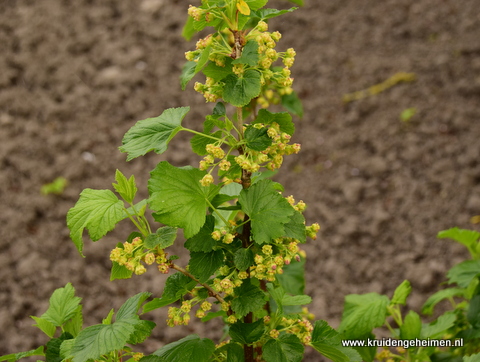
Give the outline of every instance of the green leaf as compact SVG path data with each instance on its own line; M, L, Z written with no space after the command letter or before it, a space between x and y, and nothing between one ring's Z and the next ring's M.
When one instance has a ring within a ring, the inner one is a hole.
M181 89L184 90L186 89L186 86L195 75L196 73L196 67L197 63L193 61L187 61L184 65L182 69L182 72L180 78L181 85Z
M301 243L306 243L306 236L305 219L303 215L299 212L295 211L293 215L287 224L285 224L285 236L289 238L293 238L297 240Z
M33 316L30 317L36 322L36 324L32 325L37 327L48 336L48 337L53 338L56 331L56 327L53 323L48 320L39 317Z
M383 325L386 318L387 307L389 303L389 299L385 296L380 295L376 293L368 293L363 295L353 294L347 295L345 298L344 310L341 323L339 327L339 333L345 333L347 338L352 339L366 335L374 329Z
M148 187L150 195L149 202L150 207L157 212L154 216L156 220L170 226L183 228L185 237L189 238L198 233L201 227L205 224L206 216L205 212L209 202L214 198L219 191L220 187L214 184L207 186L201 186L200 181L206 172L191 168L176 168L165 161L161 161L151 173L151 177L148 183Z
M265 6L268 2L268 0L245 0L245 1L248 5L250 9L254 11L259 9Z
M267 341L263 347L263 357L266 362L298 362L302 361L304 352L304 347L299 339L296 335L290 334L282 334L276 339L271 339Z
M142 343L150 336L152 331L155 327L156 325L154 322L145 320L139 320L137 324L135 324L135 329L133 333L132 333L127 341L128 344L133 344L133 345L137 344Z
M433 338L437 338L443 335L454 325L457 318L454 311L449 311L439 317L438 319L427 325L422 325L421 335L421 339Z
M135 296L129 298L120 308L116 314L116 321L119 321L123 319L127 319L135 317L140 309L142 304L144 303L147 298L151 296L151 293L147 292L137 293Z
M289 112L301 118L303 117L304 112L302 103L298 96L296 92L293 92L289 94L282 95L281 99L281 103L284 108Z
M285 230L284 225L290 221L290 217L294 214L294 209L275 189L272 180L261 180L247 189L243 189L240 194L239 201L242 206L242 210L250 217L252 227L252 231L255 242L259 244L268 243L273 239L284 236Z
M139 322L138 317L137 318L123 319L112 324L103 324L91 326L86 328L79 333L71 350L71 353L73 357L73 362L85 362L90 359L96 359L105 354L123 348L130 336L135 330L135 324Z
M402 325L400 328L400 338L406 340L410 340L414 339L419 338L421 333L422 327L422 323L420 317L417 313L413 311L409 311L409 312L405 317Z
M441 239L445 238L449 238L454 240L463 245L466 246L473 258L476 258L478 255L477 249L478 241L480 237L480 233L476 231L471 230L459 229L458 226L450 229L442 231L437 234L437 237Z
M181 273L175 273L167 278L162 296L162 299L166 298L168 300L174 299L177 300L185 294L190 292L197 283L189 277Z
M479 353L472 355L463 357L463 362L480 362L480 353Z
M257 11L253 12L255 16L262 19L262 20L266 20L275 17L291 12L297 9L298 8L294 7L286 10L268 9L261 9ZM302 0L296 0L292 2L298 3L296 2L298 1L304 1Z
M248 65L253 67L257 65L259 60L258 48L258 44L256 40L249 40L245 45L242 51L241 57L236 59L231 63L234 64L243 64Z
M241 344L250 344L255 342L259 340L263 335L265 331L265 327L263 319L259 319L259 320L253 323L246 323L238 322L230 326L229 330L229 334L234 342L237 342Z
M209 362L211 356L215 350L215 345L213 341L207 338L202 339L196 335L190 335L177 341L166 345L154 352L153 354L162 358L158 361L167 362Z
M447 289L441 290L435 293L429 297L422 307L422 313L428 315L432 315L434 307L441 301L445 299L457 296L464 296L464 289L458 288L449 288Z
M144 243L146 248L152 249L157 247L157 246L163 249L167 248L173 244L177 236L177 228L168 226L159 228L154 234L147 235Z
M214 79L216 81L220 81L224 79L229 75L233 75L232 66L232 61L234 61L230 58L228 56L225 60L225 66L223 67L217 65L213 62L208 63L206 67L203 70L203 74L207 77Z
M269 147L272 143L272 139L268 136L266 127L259 129L252 126L247 126L245 133L245 138L247 142L246 146L251 149L255 151L262 151Z
M210 45L203 49L199 58L198 59L197 64L195 68L195 73L199 72L204 66L208 61L208 59L210 55L211 46Z
M136 186L134 175L132 175L128 180L117 168L116 172L115 179L117 183L112 184L118 194L128 203L133 203L134 198L138 190Z
M303 6L304 4L304 0L288 0L291 2L300 6Z
M448 271L447 276L449 279L448 283L451 284L455 283L459 285L459 286L466 289L473 279L480 275L480 260L467 260L456 265Z
M411 292L412 288L410 283L408 280L404 280L396 289L390 303L391 305L395 305L399 304L402 305L406 305L406 300L409 295Z
M480 295L475 295L471 300L469 304L467 315L467 319L470 324L471 324L473 328L478 329L480 329Z
M276 276L278 280L285 291L285 292L294 295L301 295L304 293L305 285L305 259L301 259L300 262L293 261L290 265L284 265L283 269L284 273Z
M56 289L50 298L49 303L49 307L45 313L41 317L41 319L46 320L50 322L55 326L61 326L77 314L77 309L80 303L81 299L80 297L75 297L75 290L71 284L72 283L67 283L65 287Z
M122 152L128 153L127 160L128 161L152 151L161 154L167 150L168 142L182 129L181 124L182 120L189 111L191 107L180 107L178 108L171 108L164 111L160 116L139 121L124 135L122 142L123 146L119 148Z
M244 271L254 264L254 258L253 253L251 249L247 249L241 248L236 251L234 257L234 263L236 268L241 271Z
M50 340L46 345L45 357L47 362L60 362L64 359L61 356L61 346L64 341L73 339L72 335L68 333L63 333L59 338L55 338Z
M265 303L265 294L258 286L252 285L249 279L245 279L240 287L235 288L235 297L232 302L232 309L238 317L243 317L249 313L257 311L263 307Z
M261 87L261 75L258 70L249 69L244 72L241 78L232 73L225 78L225 85L223 93L223 99L229 103L236 107L243 107L249 104L252 99L260 95Z
M83 309L82 305L79 305L76 310L75 314L64 326L64 331L70 333L74 338L78 335L82 328L83 324L83 318L82 309Z
M192 274L198 278L201 283L205 282L214 272L224 264L224 258L225 258L223 250L215 250L217 251L206 252L208 253L200 252L191 252L191 258L189 264L189 270Z
M112 324L114 313L115 315L115 310L112 308L109 312L107 316L102 320L102 324L104 324L108 325Z
M128 279L132 277L133 273L133 272L128 269L123 265L121 265L116 262L112 262L112 267L110 277L110 281L112 281L118 279Z
M256 118L252 124L262 123L263 124L269 125L273 123L277 123L280 127L280 131L288 134L293 135L295 131L295 127L290 114L286 112L274 113L270 112L265 109L260 109Z
M157 309L164 307L173 303L177 301L180 297L176 297L168 296L169 297L155 298L149 302L144 305L142 310L142 314L144 314L154 310Z
M243 362L245 361L244 356L244 351L242 347L238 344L233 342L229 342L229 343L221 347L216 350L216 353L222 354L226 353L227 357L226 362Z
M95 190L87 188L81 192L80 197L75 206L68 211L67 216L67 225L70 230L70 236L82 256L83 244L82 236L84 228L87 228L91 239L97 241L114 228L116 224L124 218L123 211L123 202L119 200L111 190Z
M214 133L210 133L206 132L203 134L208 135L207 136L201 135L197 134L191 138L190 143L193 151L197 154L201 156L203 156L207 155L206 147L207 145L215 142L216 141L209 137L206 137L209 136L215 137L219 139L221 138L222 132L218 131Z
M196 32L195 28L194 27L194 19L191 17L189 15L182 30L182 36L188 41L190 41L193 36Z
M45 356L44 351L44 346L41 346L37 348L36 349L24 352L15 353L7 355L1 356L0 357L0 361L3 361L14 362L20 359L28 357L37 356Z
M212 238L212 232L214 231L215 223L215 218L211 215L207 215L205 223L197 234L192 237L186 241L184 245L186 249L190 250L192 252L208 252L212 251L218 242Z
M361 362L362 360L361 356L353 348L343 347L341 338L339 333L329 326L327 322L323 320L315 322L312 334L312 341L310 345L323 355L335 362Z

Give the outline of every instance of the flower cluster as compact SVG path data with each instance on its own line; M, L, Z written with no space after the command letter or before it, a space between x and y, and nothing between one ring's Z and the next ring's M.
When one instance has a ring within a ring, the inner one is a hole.
M193 299L187 300L182 301L180 308L170 307L168 313L167 325L171 327L179 325L188 325L191 318L189 314L193 307L199 304L201 305L196 312L195 317L199 318L203 318L206 314L212 307L211 303L198 297L194 297Z
M136 237L130 243L128 241L113 249L110 254L110 261L115 262L138 275L142 275L146 272L146 268L142 263L142 262L147 265L151 265L156 262L159 271L165 274L169 272L169 265L166 254L163 249L157 248L153 250L145 249L143 241L140 237Z

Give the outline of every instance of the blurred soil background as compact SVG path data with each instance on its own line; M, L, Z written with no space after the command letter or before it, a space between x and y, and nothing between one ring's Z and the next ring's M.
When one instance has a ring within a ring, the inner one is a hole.
M317 240L307 243L307 292L314 298L309 310L335 327L340 320L345 294L376 292L391 296L396 286L406 278L414 285L408 306L418 312L425 299L440 288L447 269L467 257L466 250L450 241L435 238L438 231L455 226L478 229L469 219L480 212L480 16L478 0L306 0L306 7L270 22L271 31L278 30L284 34L278 49L295 48L298 54L292 72L305 112L303 120L296 120L297 132L293 141L302 143L302 152L287 159L276 180L285 184L285 194L307 202L306 223L320 222L322 229ZM34 326L30 315L40 316L47 308L50 294L70 281L84 301L85 326L100 323L111 308L117 308L129 297L144 290L160 297L164 278L153 271L132 280L109 282L109 251L132 230L127 222L100 242L90 243L85 236L85 259L80 257L69 237L65 216L84 188L111 189L116 167L128 176L135 174L142 198L147 196L146 185L150 170L162 159L179 166L194 164L199 160L189 152L189 135L179 134L168 152L160 156L153 154L126 163L126 155L118 151L124 133L140 119L157 116L166 108L191 105L185 124L199 130L201 120L213 107L190 87L182 93L178 82L186 51L195 47L195 40L187 42L180 36L189 3L198 4L197 0L78 0L0 0L0 341L0 355L32 349L47 340ZM147 353L192 332L218 339L221 335L218 324L206 325L193 321L189 327L166 328L164 310L150 316L158 325L144 349ZM341 96L382 82L400 72L415 73L416 81L396 85L374 96L344 104ZM69 180L62 195L41 195L40 188L58 177ZM417 112L408 122L400 119L402 111L415 107ZM270 6L288 7L292 4L280 0L271 2ZM318 356L308 353L305 360L318 360Z

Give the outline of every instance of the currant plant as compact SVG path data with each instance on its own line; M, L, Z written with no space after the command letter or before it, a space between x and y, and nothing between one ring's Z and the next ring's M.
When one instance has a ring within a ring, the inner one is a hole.
M269 0L203 0L200 6L190 6L184 34L187 38L206 28L213 28L212 33L199 40L195 49L184 53L187 60L180 77L183 90L198 72L205 76L204 82L195 82L194 89L214 104L212 114L206 116L200 131L181 126L189 111L189 107L169 108L157 117L138 121L124 136L120 150L126 153L128 161L152 151L161 155L177 133L183 131L192 133L191 149L203 158L196 167L188 166L178 167L162 160L150 174L148 185L149 199L136 201L137 188L134 176L128 178L117 169L113 186L115 191L85 189L66 217L71 238L83 256L83 233L86 229L91 239L96 242L123 220L129 220L136 229L122 243L118 243L109 254L112 265L111 280L146 274L148 266L155 265L157 273L169 274L162 296L143 305L142 314L169 305L167 326L187 325L194 316L205 322L213 318L222 318L229 334L216 344L210 339L192 335L165 346L145 358L156 361L302 361L305 346L310 345L334 361L360 361L360 356L353 349L342 347L338 334L324 321L314 321L306 306L312 299L304 293L304 274L305 252L298 247L309 238L314 239L320 227L317 223L307 226L303 214L307 204L282 195L283 186L267 178L282 166L283 157L300 152L300 144L291 142L295 127L291 114L302 116L301 104L292 88L291 68L296 54L292 48L281 51L276 48L282 34L269 30L268 19L292 12L295 8L281 10L264 8ZM81 362L91 359L117 360L122 356L142 357L125 345L143 342L154 326L141 320L136 314L149 294L142 294L130 303L128 319L119 309L114 324L110 315L104 324L87 328L76 335L62 333L60 358ZM189 261L169 253L168 248L181 240L178 230L182 230ZM285 108L286 112L272 112L266 109L277 104ZM147 216L151 213L158 226L151 225Z

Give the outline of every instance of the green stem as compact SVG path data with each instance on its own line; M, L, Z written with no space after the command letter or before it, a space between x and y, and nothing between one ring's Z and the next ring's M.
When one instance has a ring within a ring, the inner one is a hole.
M212 209L214 213L216 213L217 216L224 222L227 227L228 225L228 221L218 212L216 208L214 208L214 207L208 199L206 199L207 203Z
M128 216L128 217L141 233L145 237L149 235L149 232L143 228L141 226L133 217L127 210L128 209L124 208L123 209Z
M215 298L221 303L225 303L225 301L212 287L205 283L202 283L194 276L185 269L173 263L172 262L171 267L172 268L180 272L198 283L208 290L210 295Z
M180 130L186 131L191 133L205 137L218 141L222 141L222 139L206 134L192 130L191 129L182 127Z

